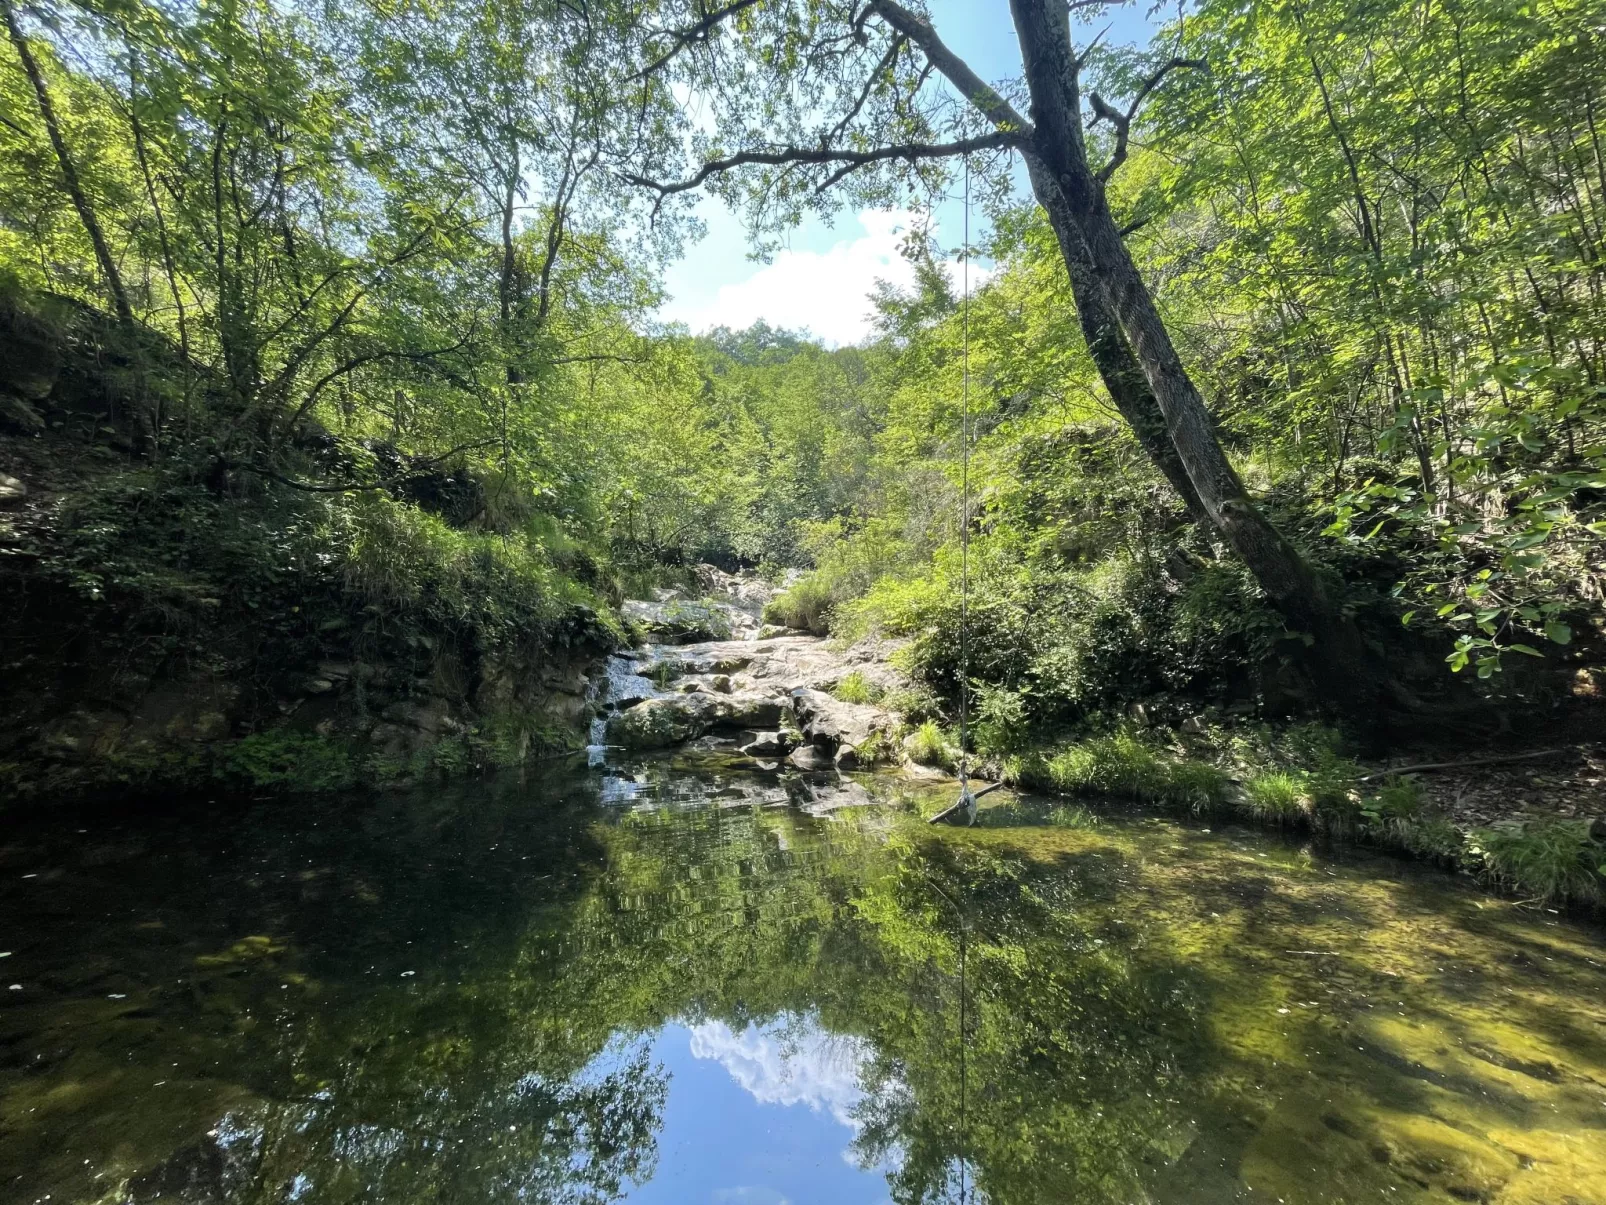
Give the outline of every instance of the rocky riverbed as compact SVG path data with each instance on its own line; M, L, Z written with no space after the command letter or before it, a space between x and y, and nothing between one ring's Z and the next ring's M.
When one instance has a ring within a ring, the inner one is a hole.
M707 739L734 747L763 768L848 769L897 758L899 715L878 705L842 701L830 693L852 674L876 697L909 685L889 661L897 645L879 639L845 646L812 635L763 625L762 610L777 588L756 578L724 574L705 565L699 572L705 596L693 599L678 591L661 591L652 599L626 602L623 614L652 637L648 643L610 659L596 689L600 712L592 726L591 758L600 762L609 748L650 751Z

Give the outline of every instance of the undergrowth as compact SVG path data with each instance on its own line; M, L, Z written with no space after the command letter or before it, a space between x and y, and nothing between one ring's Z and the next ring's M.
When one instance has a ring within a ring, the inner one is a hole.
M1102 796L1182 809L1399 850L1424 860L1478 874L1491 885L1546 904L1606 904L1606 846L1589 838L1587 823L1562 820L1508 823L1469 834L1430 810L1410 779L1364 782L1360 766L1340 754L1335 733L1311 724L1276 732L1209 730L1185 746L1142 730L1124 729L1061 746L1008 756L994 762L1004 780L1020 788L1074 796ZM932 757L939 728L928 722L911 741Z

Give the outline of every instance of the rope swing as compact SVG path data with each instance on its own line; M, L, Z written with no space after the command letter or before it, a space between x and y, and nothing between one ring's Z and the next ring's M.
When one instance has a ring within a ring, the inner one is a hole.
M958 770L960 794L957 802L932 818L930 822L969 826L975 824L978 799L999 785L995 783L976 794L969 787L968 758L969 634L968 612L969 582L968 564L971 517L971 499L969 465L971 441L969 351L970 332L969 255L971 204L971 175L969 154L965 153L963 163L962 342L961 509L960 673L959 678L959 747Z

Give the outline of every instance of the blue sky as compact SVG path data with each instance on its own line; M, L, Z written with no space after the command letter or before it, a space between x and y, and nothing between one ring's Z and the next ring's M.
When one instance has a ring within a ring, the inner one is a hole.
M626 1196L629 1205L891 1205L883 1169L861 1167L850 1148L858 1128L852 1112L861 1097L859 1066L870 1050L858 1039L831 1035L807 1017L781 1017L767 1026L736 1031L720 1021L667 1026L652 1038L651 1056L671 1077L654 1175Z
M904 215L870 211L840 213L832 226L812 216L791 232L768 265L749 259L750 241L740 219L715 198L703 196L696 210L708 228L705 237L666 271L665 285L670 298L658 313L663 320L683 322L697 333L721 324L740 329L761 318L779 327L805 328L833 346L857 342L869 333L866 297L878 277L906 284L912 272L896 253L899 234L907 222ZM943 39L983 77L996 81L1020 75L1019 51L1006 0L930 0L932 19ZM1137 0L1078 23L1077 30L1083 40L1108 26L1107 43L1145 42L1155 24L1148 18L1146 0ZM961 242L962 205L956 199L938 207L938 239L947 247Z

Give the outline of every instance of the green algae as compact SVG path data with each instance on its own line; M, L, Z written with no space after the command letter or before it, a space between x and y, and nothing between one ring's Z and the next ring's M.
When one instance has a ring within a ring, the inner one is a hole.
M215 1201L336 1201L489 1201L516 1184L532 1199L611 1200L649 1169L665 1087L645 1064L597 1072L605 1053L680 1016L742 1022L799 1014L867 1045L857 1154L886 1172L895 1201L944 1201L960 1129L981 1197L996 1202L1606 1202L1606 944L1600 931L1540 908L1480 896L1449 876L1260 833L991 797L975 830L923 825L953 788L866 777L861 805L810 817L801 787L737 773L710 756L644 767L623 810L599 808L597 779L471 787L357 803L243 808L222 836L214 819L173 819L141 834L78 832L76 820L12 837L0 850L7 975L23 987L0 998L0 1182L9 1201L148 1202L200 1183ZM958 1097L956 1015L965 991L970 1109ZM612 1118L616 1137L600 1145L586 1118ZM966 980L960 982L958 906L967 943Z

